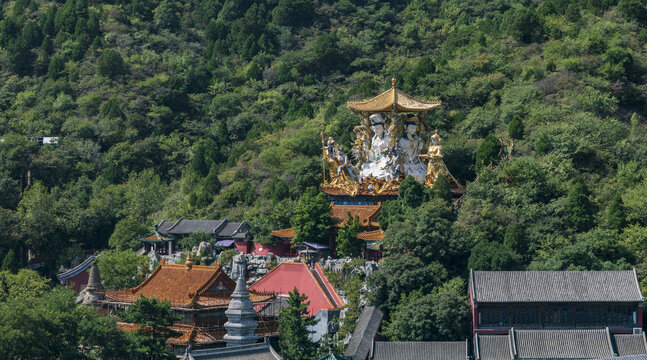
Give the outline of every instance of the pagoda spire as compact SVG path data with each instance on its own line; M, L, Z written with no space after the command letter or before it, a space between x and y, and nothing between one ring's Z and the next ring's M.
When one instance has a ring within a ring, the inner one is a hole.
M223 337L228 347L237 346L256 343L258 338L255 332L258 325L255 321L256 312L250 299L250 295L245 283L246 265L246 258L244 254L238 254L234 259L234 267L238 267L238 276L235 289L231 296L231 300L225 313L228 319L224 326L228 333Z
M78 298L77 302L78 304L79 299L83 304L88 305L94 305L98 301L103 299L104 297L102 282L100 276L98 267L95 259L92 264L90 270L89 278L87 286L81 294L82 298Z

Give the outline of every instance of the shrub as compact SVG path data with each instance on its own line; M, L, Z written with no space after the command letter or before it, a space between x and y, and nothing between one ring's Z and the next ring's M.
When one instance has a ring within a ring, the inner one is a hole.
M120 54L116 51L111 49L106 49L100 56L98 60L98 70L100 74L107 77L114 78L118 76L126 73L126 65L123 60Z

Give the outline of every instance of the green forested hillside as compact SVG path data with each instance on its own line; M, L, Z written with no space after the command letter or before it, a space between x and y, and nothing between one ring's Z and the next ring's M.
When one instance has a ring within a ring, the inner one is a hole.
M268 241L270 229L288 227L296 202L306 188L321 184L320 130L348 148L359 118L344 108L345 101L370 97L388 88L394 75L400 89L422 99L441 99L444 107L429 116L427 129L438 128L444 140L445 163L468 190L452 212L440 209L437 201L408 199L385 206L386 239L413 251L405 261L414 272L431 265L429 286L466 273L467 269L602 269L639 267L642 273L647 244L647 133L645 128L647 67L647 11L643 0L521 1L222 0L2 1L0 33L0 258L11 248L24 255L26 248L53 258L51 270L83 249L132 246L130 240L164 218L226 218L250 222L256 240ZM476 168L477 149L489 134L505 143L503 156L484 157ZM37 145L33 137L59 136L59 145ZM406 287L375 301L396 304ZM407 267L392 266L401 276Z

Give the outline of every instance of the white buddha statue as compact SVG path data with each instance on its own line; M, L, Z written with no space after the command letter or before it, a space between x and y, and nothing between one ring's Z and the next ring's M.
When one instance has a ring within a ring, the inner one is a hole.
M383 118L378 114L374 114L369 117L371 122L371 126L374 133L366 159L366 161L361 167L360 178L365 179L371 177L388 181L393 180L394 176L393 170L394 166L392 159L389 156L389 150L391 143L391 138L385 130L385 126Z
M403 124L405 129L405 134L398 141L398 145L400 156L401 171L405 176L412 175L419 183L424 183L426 174L426 167L420 160L419 156L423 147L423 145L419 138L415 136L418 128L417 117L410 117L405 119Z

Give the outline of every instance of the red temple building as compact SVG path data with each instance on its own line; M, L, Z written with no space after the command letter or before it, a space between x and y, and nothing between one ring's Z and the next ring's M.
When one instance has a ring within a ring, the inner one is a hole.
M308 298L309 303L308 312L320 320L313 330L317 333L313 339L316 341L321 336L327 332L328 322L334 318L339 316L339 311L344 305L340 296L324 274L323 269L318 262L311 269L307 264L299 262L283 262L250 286L250 292L253 291L265 293L275 293L280 297L287 297L291 291L297 288L301 294L305 294Z
M151 275L137 287L114 291L106 291L104 300L98 302L102 309L111 313L115 310L124 310L141 296L150 297L170 302L175 316L183 317L172 327L182 335L168 340L177 354L184 353L186 347L190 344L195 348L219 346L223 345L223 338L226 332L224 326L227 321L225 314L236 284L219 266L201 266L193 265L190 255L185 264L166 264L163 259ZM260 336L276 336L277 326L276 319L278 314L264 310L277 308L273 303L276 295L272 292L250 290L250 299L259 313L255 320L259 323L256 333ZM125 323L119 323L124 330L134 330L136 325Z

